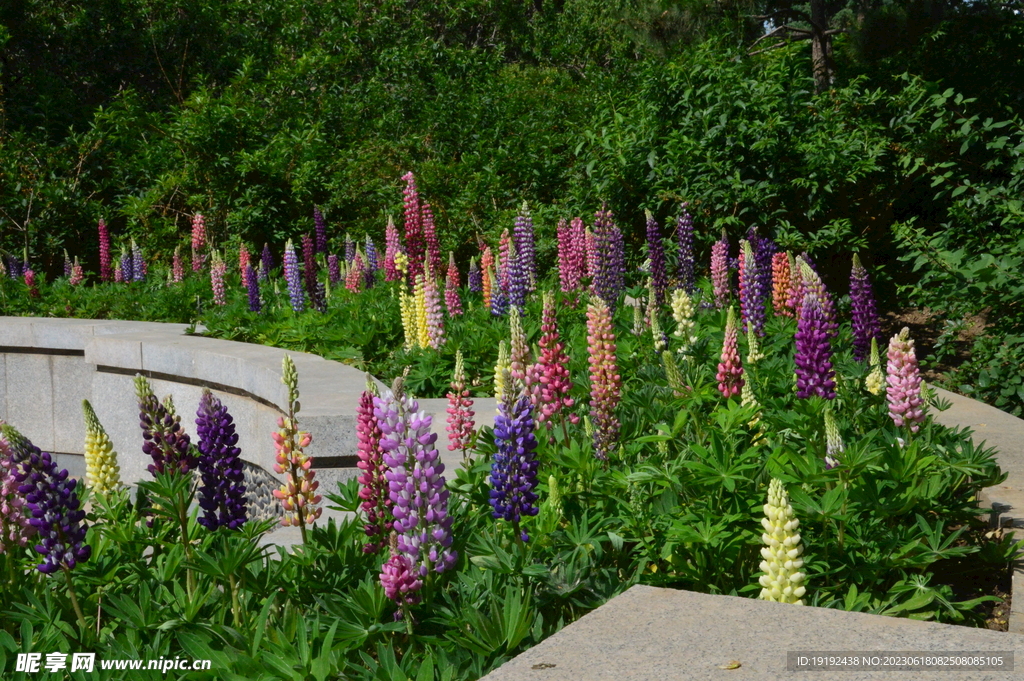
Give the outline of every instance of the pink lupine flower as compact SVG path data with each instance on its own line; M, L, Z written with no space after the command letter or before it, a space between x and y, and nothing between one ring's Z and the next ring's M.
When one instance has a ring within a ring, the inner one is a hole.
M361 507L366 514L365 533L369 540L363 547L365 553L375 553L387 544L387 535L392 530L393 518L391 512L392 502L389 496L389 486L385 475L388 469L383 460L383 452L380 446L382 434L374 410L374 395L369 389L362 393L357 409L357 420L356 424L358 461L357 466L362 472L358 478L360 486L359 496L362 501Z
M439 348L445 344L444 315L441 303L441 295L438 289L436 278L430 270L429 263L424 279L424 301L426 308L426 320L429 343L432 348Z
M244 280L246 269L250 263L251 256L246 244L242 243L239 248L239 271Z
M184 272L184 268L180 252L180 245L175 248L175 249L172 259L172 275L171 279L172 283L179 283L183 280Z
M460 349L456 354L456 362L454 375L451 384L451 391L447 395L449 401L447 411L447 430L449 438L448 451L463 450L464 455L473 442L474 434L474 420L473 401L466 386L466 380L463 356Z
M406 254L409 260L409 282L415 281L417 276L423 273L425 265L424 261L423 218L420 200L413 173L409 172L401 178L407 182L403 193L405 223L405 238Z
M439 241L436 232L432 210L429 203L424 203L422 208L423 233L426 246L426 251L427 266L430 272L436 277L442 273L442 267Z
M445 293L445 302L449 316L459 316L463 313L459 292L460 283L459 278L459 273L454 260L454 254L450 251L447 273Z
M728 398L740 395L744 382L743 375L744 371L740 359L738 348L738 333L734 307L730 305L728 313L722 352L716 379L719 383L718 387L723 397Z
M420 600L419 592L423 584L409 557L403 553L393 552L391 556L383 565L379 577L386 596L390 600L400 607L399 611L395 613L395 620L403 619L403 614L408 606L417 604Z
M917 433L924 420L923 401L921 391L921 379L913 341L909 336L909 329L904 327L899 334L893 336L889 344L886 382L890 416L897 427L908 426L912 433Z
M792 253L787 253L790 273L790 285L789 294L787 300L787 306L798 319L800 315L803 303L804 292L801 270L798 259L794 257Z
M723 229L722 239L713 243L711 257L711 273L716 307L720 309L725 307L730 295L729 275L727 262L728 250L728 241Z
M534 371L527 371L527 388L536 409L536 420L540 423L546 423L549 428L553 425L554 418L574 405L574 400L569 395L572 385L568 367L569 359L564 350L564 344L560 341L555 310L554 297L551 293L544 293L540 345L541 354L538 362L533 366ZM567 419L574 424L578 422L578 416L570 413Z
M494 261L494 257L491 248L485 245L482 250L481 263L483 291L484 306L487 310L491 308L491 298L495 284L493 273Z
M111 267L110 240L110 235L107 227L105 221L101 218L98 223L99 241L100 277L102 282L110 282L113 278Z
M510 361L510 373L513 378L521 381L525 381L526 373L529 362L529 351L519 309L513 306L509 310L511 346Z
M598 269L598 264L600 257L596 247L595 236L588 226L584 230L584 235L583 242L586 267L586 274L593 279ZM593 283L591 283L591 290L593 290Z
M0 432L0 554L14 553L13 548L27 546L29 539L38 531L30 524L31 512L26 506L24 497L19 491L20 486L16 478L17 472L10 445Z
M36 298L40 296L37 286L35 272L30 268L26 268L24 271L24 280L29 292L29 297Z
M222 306L226 304L224 279L226 272L226 264L220 257L218 253L214 250L213 259L213 263L210 270L211 276L211 283L215 305Z
M345 286L349 291L358 292L362 289L362 285L364 280L363 269L363 262L362 255L357 253L352 263L347 272L345 279Z
M71 276L69 282L73 287L81 284L83 280L83 270L81 265L79 264L78 257L76 256L73 263Z
M206 232L204 216L198 213L193 217L192 226L192 266L194 272L200 272L205 261L205 256L200 253L201 249L206 245Z
M395 264L395 258L400 250L400 242L398 233L393 220L389 215L385 233L385 255L384 259L385 281L395 281L401 279L401 274L398 270Z
M595 455L599 460L607 460L618 439L620 424L615 412L621 398L621 378L617 367L615 338L610 311L606 303L601 299L595 296L587 311L587 321L591 392L590 417L593 427L593 443Z

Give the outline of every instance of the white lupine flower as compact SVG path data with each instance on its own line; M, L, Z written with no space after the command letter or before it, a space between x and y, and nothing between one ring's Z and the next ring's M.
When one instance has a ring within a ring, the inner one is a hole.
M757 335L753 329L752 325L748 325L748 346L749 350L747 359L746 361L748 365L752 366L757 362L764 358L764 354L760 351L758 339Z
M695 334L694 308L692 299L684 289L674 289L672 296L671 304L673 317L676 323L676 330L674 335L681 340L683 344L679 351L686 352L692 344L696 343L697 339Z
M804 563L801 557L803 549L799 532L799 524L781 481L773 478L770 483L768 493L768 503L764 505L765 518L760 521L764 530L762 537L765 547L761 549L763 559L759 567L764 574L759 577L761 588L760 599L802 605L806 589L803 585L806 577L802 570Z

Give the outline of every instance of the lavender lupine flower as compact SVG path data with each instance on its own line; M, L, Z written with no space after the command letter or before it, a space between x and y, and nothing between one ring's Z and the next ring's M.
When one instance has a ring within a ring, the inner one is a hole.
M614 223L612 214L605 205L595 216L594 231L594 242L597 255L597 270L593 277L594 293L604 300L613 316L617 306L618 300L625 288L625 267L623 238L621 232Z
M908 426L913 433L917 433L925 419L923 408L924 402L921 392L921 380L913 340L909 337L909 328L905 327L899 333L891 338L887 354L888 358L886 379L888 386L886 390L889 404L889 413L896 427Z
M507 314L509 309L509 304L507 296L500 286L495 286L491 296L491 311L493 316L503 316Z
M265 281L269 278L270 272L274 268L274 263L272 254L268 244L265 243L261 256L259 277L261 281Z
M132 281L140 282L145 280L146 272L146 266L141 249L139 248L134 239L131 239L132 268Z
M693 216L688 211L689 203L683 201L677 224L678 253L677 260L678 286L691 295L695 288L695 278L694 274L695 266Z
M299 271L298 260L290 239L286 244L284 258L284 273L293 310L297 313L302 312L305 307L305 298L302 288L301 275Z
M877 312L876 305L868 272L863 266L858 255L854 254L851 275L850 292L852 312L853 346L855 359L862 362L869 355L872 339L878 339L881 335L881 327Z
M666 269L664 247L659 224L655 221L652 213L648 210L646 214L647 221L646 225L647 251L650 262L651 276L657 309L661 309L665 305L668 280Z
M134 264L130 252L126 249L122 248L120 259L121 280L126 283L134 281L134 271L133 266Z
M348 265L355 261L356 254L356 246L355 242L347 232L344 238L344 249L345 261Z
M226 264L221 258L217 250L212 250L212 262L210 270L211 280L211 286L213 293L214 303L220 307L226 304L225 292L225 284L224 280L226 272Z
M836 399L833 366L831 360L832 352L825 319L821 304L817 296L812 293L805 293L802 309L795 338L796 346L795 358L797 381L797 397L808 398L815 395L828 399Z
M524 201L517 216L513 233L513 241L521 275L524 279L526 291L532 293L535 289L536 272L535 251L535 235L533 221L526 201Z
M321 253L325 254L327 251L327 246L326 223L323 215L319 207L315 206L313 211L315 230L315 243L316 253Z
M249 308L250 312L260 313L262 309L262 303L258 275L250 263L246 268L245 277L245 281L247 289Z
M474 293L482 293L483 289L483 283L481 270L475 258L471 258L467 277L469 290Z
M368 378L367 385L368 389L362 393L357 408L357 451L359 459L357 466L362 472L358 478L360 486L359 497L362 501L361 508L366 514L366 521L364 531L369 540L363 547L365 553L375 553L385 546L393 525L391 509L393 503L389 496L389 484L386 478L387 467L383 460L383 453L380 446L382 434L377 418L374 413L374 399L376 395L376 387Z
M63 269L64 273L64 276L70 278L72 271L73 264L68 254L66 249L64 249L64 265Z
M7 553L15 547L24 547L35 533L35 529L29 522L31 511L25 508L24 497L19 493L13 454L0 423L0 554Z
M224 526L230 530L239 529L247 520L243 469L240 450L237 446L238 438L233 420L226 407L208 390L204 390L198 410L196 421L199 455L198 466L202 481L198 495L198 503L205 513L197 522L211 531ZM247 270L253 272L251 266Z
M386 390L382 396L374 399L374 412L382 433L380 441L384 462L390 469L385 475L389 483L389 495L393 503L394 530L397 534L397 550L408 558L413 568L422 579L432 571L440 573L455 567L458 555L452 549L451 517L447 514L449 493L445 486L444 466L434 445L437 436L431 432L431 417L420 410L416 401L402 392L401 379L397 379L394 390Z
M376 246L368 233L365 237L365 250L367 269L372 272L376 272L379 268L379 254Z
M806 258L810 256L803 254L799 259L801 271L801 285L805 297L812 294L819 301L825 321L825 327L830 340L835 339L838 333L838 323L834 303L822 280L817 272Z
M765 310L767 299L767 290L764 286L764 280L759 269L760 265L749 241L743 240L741 244L740 294L741 312L743 320L743 327L746 332L751 328L759 336L764 336Z
M342 279L338 255L334 254L327 255L328 275L328 280L332 287L338 286Z
M711 254L711 274L716 308L723 309L728 301L730 294L730 276L727 263L728 255L728 238L723 228L722 238L713 244Z
M197 459L194 451L191 447L190 436L181 428L179 416L174 413L173 404L168 396L163 404L157 400L147 379L140 375L135 378L136 394L138 399L140 412L140 426L143 432L143 452L151 456L154 462L147 467L151 474L155 476L160 473L187 474L197 466Z
M528 541L529 536L519 525L522 517L536 516L538 512L536 488L538 483L537 476L538 462L536 458L537 441L533 433L534 428L533 407L528 397L508 390L506 396L499 405L494 425L495 452L492 460L490 502L493 509L492 516L510 522L522 541Z

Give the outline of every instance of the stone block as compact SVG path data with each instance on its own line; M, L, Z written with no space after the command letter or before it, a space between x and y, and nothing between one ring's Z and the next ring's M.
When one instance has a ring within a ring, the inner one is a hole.
M299 418L299 428L312 434L312 441L307 451L312 457L354 457L357 453L356 421L355 416L341 415L304 417L300 411Z
M33 343L32 324L33 318L21 317L12 317L6 316L0 318L0 346L23 347L32 347Z
M118 454L118 458L122 481L126 484L132 485L141 480L147 480L151 477L146 467L151 463L150 457L142 452L142 433L139 423L138 406L132 377L123 375L97 372L93 378L91 402L101 423L111 439L114 449Z
M80 454L84 449L85 426L82 408L82 402L91 392L93 378L96 372L94 366L85 362L82 357L68 356L51 356L53 395L54 445L55 451Z
M104 336L95 334L85 347L85 362L98 366L107 366L137 371L142 369L141 339L135 334L112 334Z
M7 421L37 446L45 451L54 451L53 394L51 375L51 355L8 354L5 363L5 388Z
M81 485L85 483L86 471L86 465L84 455L60 453L53 457L59 469L67 469L70 478L74 478L79 480Z
M83 350L88 340L92 338L93 332L93 320L65 319L49 319L41 320L35 319L32 325L33 345L39 348L46 348L76 350Z
M142 369L174 376L191 377L196 376L195 363L195 354L188 346L187 339L183 337L169 336L163 341L149 341L141 344Z

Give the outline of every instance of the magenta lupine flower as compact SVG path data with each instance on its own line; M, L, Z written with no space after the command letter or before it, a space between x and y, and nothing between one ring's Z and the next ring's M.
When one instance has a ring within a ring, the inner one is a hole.
M578 283L576 279L578 272L572 269L573 247L571 229L567 221L563 219L558 222L556 231L557 237L557 245L559 277L562 292L567 293L574 291Z
M851 275L850 291L852 314L853 344L854 356L857 361L864 361L869 355L872 338L877 339L881 336L881 327L870 280L867 270L862 265L858 255L854 254Z
M835 399L835 391L834 372L831 360L832 353L827 326L820 300L814 292L806 290L796 336L795 372L797 377L797 398L808 398L815 395L828 399Z
M125 281L122 267L118 266L114 266L114 283L122 283Z
M647 222L646 226L647 248L651 274L655 296L656 307L660 310L665 304L668 285L668 279L666 270L665 253L659 224L655 221L653 215L650 211L646 211Z
M214 250L213 263L210 270L211 278L211 285L213 293L214 303L220 307L226 304L224 279L226 272L226 264Z
M302 287L301 276L299 271L298 260L293 247L291 240L288 240L285 247L284 260L284 272L293 311L297 313L302 312L305 308L305 299Z
M735 316L735 308L730 306L728 312L722 351L716 377L720 393L726 398L740 396L744 383L744 371L738 350L738 331Z
M898 334L893 336L890 341L887 355L888 359L886 381L890 416L897 427L907 426L913 433L917 433L925 418L923 409L924 403L921 392L921 379L913 340L909 337L909 328L905 327Z
M740 280L740 294L741 314L744 325L744 331L749 333L751 328L757 336L763 336L767 301L767 291L764 287L764 280L759 269L760 265L753 250L751 243L746 239L741 242L739 282Z
M722 310L728 302L730 295L730 285L727 259L728 255L728 240L723 228L722 239L713 243L711 254L711 275L716 307Z
M536 277L535 246L535 232L532 217L529 211L527 202L524 201L515 222L512 238L518 264L519 275L524 283L525 292L533 292Z
M24 271L24 280L29 292L29 297L33 298L37 298L40 296L37 285L35 272L30 268L26 268Z
M110 282L113 278L111 265L110 240L110 235L107 227L105 221L101 218L98 223L99 243L100 277L102 282Z
M424 300L426 308L428 334L430 346L435 349L441 347L445 343L444 313L441 303L441 296L436 279L428 266L424 282Z
M176 247L172 257L172 268L171 279L172 283L179 283L183 280L184 274L184 267L180 252L180 245Z
M594 246L597 254L596 268L593 274L593 292L604 301L613 316L619 299L625 288L625 266L623 238L621 232L614 223L612 213L605 206L595 214L594 231Z
M473 401L467 388L463 357L460 349L456 354L456 364L450 391L447 395L448 400L447 417L447 429L449 440L448 451L463 450L464 454L471 445L474 438L474 420Z
M266 281L269 277L270 273L274 266L273 257L269 246L265 241L265 243L261 256L259 277L261 281Z
M695 289L695 265L693 217L688 211L689 202L682 202L677 224L677 235L678 251L677 260L678 286L691 295Z
M316 252L326 254L327 252L327 246L326 223L323 215L319 207L314 206L313 212L315 231L315 244Z
M366 514L365 533L369 540L363 547L365 553L375 553L386 545L392 526L391 508L393 503L389 495L389 489L386 473L388 469L383 460L383 452L380 446L382 433L374 412L374 395L369 390L362 392L357 409L357 451L359 459L357 466L362 472L358 478L360 486L359 496L362 501L361 507Z
M199 272L202 268L205 262L205 255L200 253L201 249L206 245L206 235L205 220L203 215L198 213L193 217L192 224L192 266L194 272Z
M260 313L262 308L262 302L258 275L250 263L246 268L244 276L244 282L246 286L249 305L250 312Z
M402 393L400 379L395 387L399 394L387 389L380 398L374 398L375 412L382 435L380 442L384 462L389 468L385 475L388 482L394 520L393 528L397 535L397 550L407 558L413 574L421 578L433 571L441 573L454 568L458 554L452 550L451 518L448 514L449 493L445 485L444 466L435 447L436 435L431 432L431 417L419 410L418 402Z
M315 293L317 278L317 265L315 257L313 241L310 233L302 234L301 240L303 284L308 297L312 300Z
M400 244L398 232L394 224L393 219L389 216L385 232L385 255L384 259L385 281L394 281L400 279L401 275L395 265L395 256L400 252Z
M594 278L598 269L598 261L599 257L593 232L589 227L586 227L584 233L584 246L586 269L587 276L591 278L590 287L590 291L594 290L593 278Z
M540 346L540 356L536 365L536 382L534 382L532 372L528 372L528 389L536 409L536 422L546 423L550 429L556 416L565 414L574 404L574 400L569 396L572 386L569 369L569 359L564 350L564 344L560 341L553 294L545 293L543 300ZM578 423L578 416L570 413L567 419L572 423Z
M460 283L458 270L455 264L453 252L450 252L447 272L445 294L445 302L447 310L449 316L459 316L463 313L459 292Z
M394 616L396 621L401 620L403 613L407 607L419 603L420 599L419 592L423 585L422 580L418 577L418 573L409 557L402 553L393 553L389 559L384 563L379 577L386 596L390 600L400 607Z
M340 283L342 278L340 268L339 257L335 254L331 254L327 256L328 274L329 281L332 287L336 286Z
M423 233L423 218L420 200L413 173L409 172L402 179L406 181L403 197L405 213L405 242L406 254L409 260L409 281L415 281L415 277L423 273L425 265L425 249Z
M593 444L595 456L601 460L606 460L617 442L620 425L615 413L621 397L621 379L617 366L615 336L612 324L611 311L602 299L596 297L587 309L587 322L591 391L590 417L593 428Z
M427 266L431 274L436 278L443 272L440 251L440 246L437 234L431 207L429 203L424 203L422 207L422 216L423 232L426 249Z

